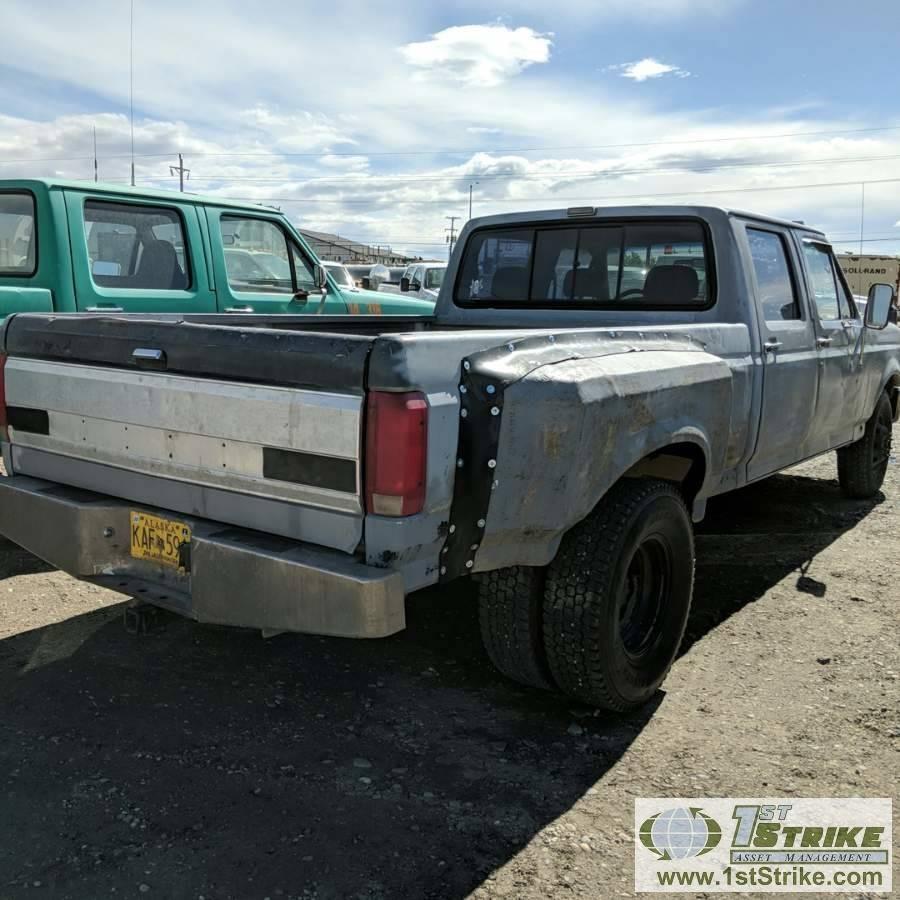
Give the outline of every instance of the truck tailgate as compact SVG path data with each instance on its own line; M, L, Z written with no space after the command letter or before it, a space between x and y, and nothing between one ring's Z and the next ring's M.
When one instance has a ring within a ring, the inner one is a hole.
M122 317L26 315L8 319L2 334L10 444L8 462L14 471L131 500L348 551L355 549L362 536L360 465L364 378L369 349L374 338Z

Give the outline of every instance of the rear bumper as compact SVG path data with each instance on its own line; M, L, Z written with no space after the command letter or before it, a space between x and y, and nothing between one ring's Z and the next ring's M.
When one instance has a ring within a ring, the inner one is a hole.
M257 628L268 631L291 631L360 638L384 637L405 628L404 587L401 574L364 565L344 554L285 539L132 503L26 476L0 477L0 533L67 573L169 609L202 622ZM134 559L130 554L130 511L135 509L165 516L190 524L192 531L190 572L183 574L157 563Z

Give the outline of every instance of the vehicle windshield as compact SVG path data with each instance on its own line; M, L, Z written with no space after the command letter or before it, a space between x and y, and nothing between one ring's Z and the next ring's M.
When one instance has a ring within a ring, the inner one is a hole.
M446 269L442 268L426 269L424 287L428 289L432 289L436 290L440 288L443 282Z

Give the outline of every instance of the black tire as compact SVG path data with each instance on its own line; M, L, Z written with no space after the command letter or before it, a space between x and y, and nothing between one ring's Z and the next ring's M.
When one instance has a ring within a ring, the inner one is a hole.
M613 487L592 514L566 535L554 560L548 568L544 609L544 642L550 673L560 689L573 698L614 711L628 711L646 703L662 683L678 652L692 600L695 555L692 523L680 491L670 483L654 479L625 479Z
M482 640L489 657L499 671L513 680L525 685L546 689L554 688L548 672L543 648L542 629L542 608L545 570L541 568L512 567L485 573L479 577L479 615Z
M873 414L867 423L863 437L854 443L837 451L838 463L838 475L841 488L848 497L856 499L872 498L880 489L884 481L891 452L893 420L892 407L887 393L882 393L877 402Z

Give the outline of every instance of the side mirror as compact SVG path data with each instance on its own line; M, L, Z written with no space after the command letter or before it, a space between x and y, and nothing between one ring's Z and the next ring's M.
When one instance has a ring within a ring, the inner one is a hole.
M409 292L410 288L410 280L407 276L403 276L400 281L400 292Z
M326 292L328 283L327 278L327 273L325 267L321 265L316 265L314 269L314 274L317 286L324 293Z
M865 313L865 326L874 330L883 330L890 320L894 294L892 285L887 284L873 284L869 290Z

